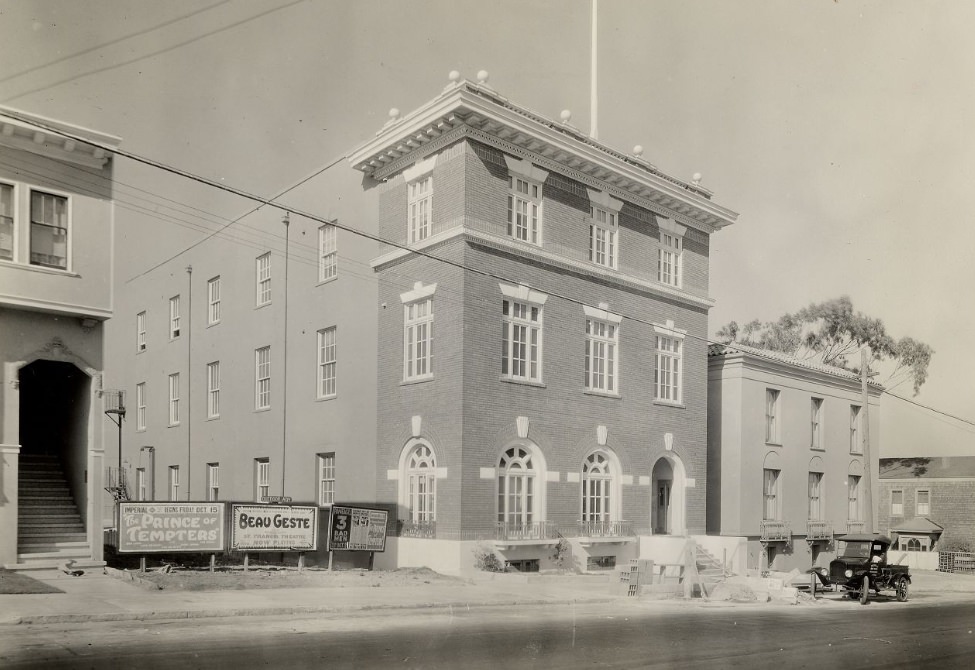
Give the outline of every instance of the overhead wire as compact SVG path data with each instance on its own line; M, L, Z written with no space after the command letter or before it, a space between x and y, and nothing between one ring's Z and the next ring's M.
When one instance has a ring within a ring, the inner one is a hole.
M542 288L486 270L475 268L387 238L343 224L334 219L329 219L249 192L134 153L91 140L21 115L10 110L0 110L0 115L37 127L48 132L92 146L137 162L214 188L261 204L249 211L245 216L265 206L270 207L323 224L333 225L338 229L405 252L430 259L474 274L539 291L549 296L582 306L590 306L588 302L567 295L563 293ZM681 332L660 324L628 314L619 314L622 318L644 325L673 332L685 338L702 342L708 345L725 345L733 348L735 343L718 342L702 336ZM936 409L883 390L882 392L924 408L974 426L975 422L951 415ZM748 354L778 362L782 359L750 350ZM339 159L299 183L303 183L343 160ZM297 184L284 191L293 190Z

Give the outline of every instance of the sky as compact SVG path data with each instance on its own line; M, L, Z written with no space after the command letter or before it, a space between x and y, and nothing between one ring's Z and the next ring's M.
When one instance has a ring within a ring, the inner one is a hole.
M644 158L671 175L688 180L697 172L718 203L741 214L737 223L711 236L711 334L728 321L770 320L813 303L848 294L857 310L883 320L892 336L918 338L935 349L927 381L916 398L907 384L892 390L937 412L885 395L881 409L881 456L974 455L975 437L975 423L975 362L969 341L975 332L975 141L967 131L975 112L974 4L965 0L682 0L598 0L598 138L622 152L641 144ZM124 150L268 197L318 169L350 170L345 154L374 135L394 107L406 114L441 92L452 69L473 80L485 69L491 86L515 103L555 120L568 108L573 126L590 131L590 0L188 0L160 3L153 0L0 0L0 104L118 135ZM128 281L252 206L242 200L120 158L115 166L118 235L117 282ZM178 216L160 214L177 202L196 209Z

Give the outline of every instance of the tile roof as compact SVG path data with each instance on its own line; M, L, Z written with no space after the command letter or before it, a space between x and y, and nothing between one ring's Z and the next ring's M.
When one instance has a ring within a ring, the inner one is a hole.
M847 379L860 380L860 375L850 370L825 364L816 360L800 359L785 353L772 350L761 349L736 342L725 344L711 344L708 348L708 358L732 354L738 352L750 355L754 357L769 359L774 361ZM882 386L870 381L870 386L879 388Z
M944 527L924 517L914 517L893 528L892 531L902 533L906 532L911 533L939 533L944 531Z

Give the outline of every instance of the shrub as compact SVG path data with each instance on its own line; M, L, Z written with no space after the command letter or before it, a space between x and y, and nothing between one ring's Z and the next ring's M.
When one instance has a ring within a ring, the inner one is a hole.
M479 544L475 548L473 553L474 557L474 565L477 569L488 572L503 573L507 571L504 561L490 548L484 545Z

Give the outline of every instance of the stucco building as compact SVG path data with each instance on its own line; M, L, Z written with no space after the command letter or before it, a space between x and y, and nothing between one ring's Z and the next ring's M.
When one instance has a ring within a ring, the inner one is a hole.
M13 568L50 566L72 558L82 565L98 565L102 557L102 501L104 496L105 428L113 426L103 416L104 324L113 314L113 169L109 149L119 145L118 137L0 107L0 360L4 364L0 403L0 565Z
M868 384L870 468L865 460L864 421L865 408L860 377L848 371L734 343L729 345L711 345L708 358L708 534L742 538L748 569L785 571L826 565L835 553L835 537L850 532L870 532L870 511L867 507L865 477L870 477L875 500L879 448L879 398L882 386Z

